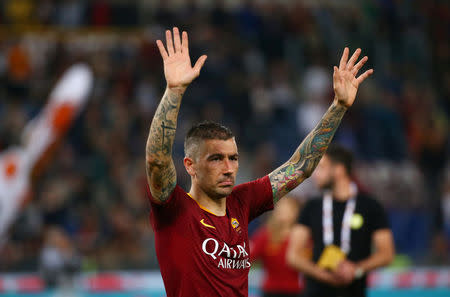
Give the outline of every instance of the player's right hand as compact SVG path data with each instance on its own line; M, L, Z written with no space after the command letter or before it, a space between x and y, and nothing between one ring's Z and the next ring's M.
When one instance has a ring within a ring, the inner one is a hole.
M172 36L172 32L169 30L166 31L166 43L167 51L161 40L157 40L157 44L164 63L164 71L167 84L167 87L171 89L180 89L184 90L193 80L199 76L201 68L202 68L207 58L207 55L202 55L197 61L193 67L191 66L191 62L189 54L188 41L188 36L187 32L183 31L182 36L182 42L181 40L179 31L177 27L173 27L173 39Z

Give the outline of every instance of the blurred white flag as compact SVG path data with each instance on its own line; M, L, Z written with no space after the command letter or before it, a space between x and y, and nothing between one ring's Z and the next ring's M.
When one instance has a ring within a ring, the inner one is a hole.
M31 174L36 167L47 155L51 148L64 134L68 130L87 100L93 83L93 74L86 64L76 64L67 70L50 94L48 103L38 115L27 124L22 135L22 146L11 147L0 153L0 246L6 239L6 232L16 217L30 190L31 182Z

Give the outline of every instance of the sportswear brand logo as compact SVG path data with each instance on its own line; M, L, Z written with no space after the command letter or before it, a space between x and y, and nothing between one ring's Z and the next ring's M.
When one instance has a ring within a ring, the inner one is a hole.
M216 229L215 227L204 222L204 219L200 220L200 223L206 227Z

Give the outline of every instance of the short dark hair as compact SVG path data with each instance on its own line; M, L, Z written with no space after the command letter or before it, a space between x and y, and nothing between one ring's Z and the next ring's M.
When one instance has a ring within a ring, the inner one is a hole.
M333 144L328 147L328 148L325 154L325 155L329 157L332 162L335 163L340 164L344 166L346 170L348 175L352 175L353 159L353 155L351 151L340 145Z
M215 139L222 140L226 140L230 139L234 137L234 135L230 129L218 123L211 121L203 121L192 126L189 130L185 138L184 145L185 156L189 156L192 155L191 148L197 145L200 140Z

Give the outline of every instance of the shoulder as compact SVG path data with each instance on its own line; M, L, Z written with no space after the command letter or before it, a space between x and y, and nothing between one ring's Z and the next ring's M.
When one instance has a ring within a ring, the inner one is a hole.
M243 183L234 187L233 192L234 193L239 193L254 189L254 188L263 187L271 187L270 184L270 179L268 175L265 176L249 182Z
M300 212L300 214L297 222L300 224L304 225L311 226L314 224L315 218L319 217L321 216L322 208L322 199L320 198L313 198L309 200L308 200L303 207Z
M369 209L374 207L378 208L382 208L382 204L374 197L371 195L367 193L360 193L357 198L359 203L360 203L368 207Z
M322 198L320 197L314 197L310 199L305 203L303 209L310 209L321 208L322 206Z
M387 222L387 212L386 210L380 201L379 201L374 197L368 194L360 194L362 195L358 195L357 202L357 207L361 213L367 214L371 219L372 220L380 222Z
M274 205L272 188L269 177L267 175L263 177L256 180L239 185L234 188L232 192L227 199L227 206L230 199L232 205L237 205L240 211L244 210L245 214L248 218L248 222L249 222L268 210L272 210Z
M366 215L369 221L369 225L372 231L389 228L389 218L388 213L383 206L380 201L371 196L366 194L367 195L362 195L357 197L361 200L359 209L363 216ZM357 206L358 208L358 201Z
M165 202L161 202L157 200L152 197L150 189L147 186L147 194L152 206L153 207L162 208L170 205L175 204L179 201L181 197L184 197L188 195L185 190L178 185L176 185L169 197Z
M230 196L233 196L239 198L245 198L246 196L250 196L254 195L263 194L270 191L271 194L272 192L269 176L267 175L263 177L258 179L235 186Z

